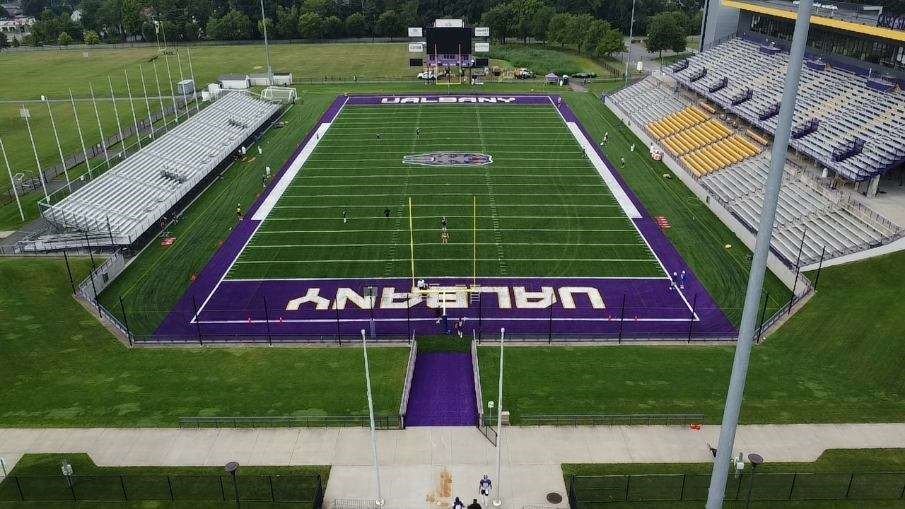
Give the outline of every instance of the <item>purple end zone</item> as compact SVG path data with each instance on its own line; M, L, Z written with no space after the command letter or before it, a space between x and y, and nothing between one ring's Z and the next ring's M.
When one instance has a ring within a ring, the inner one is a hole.
M479 297L466 294L443 304L428 298L407 302L405 294L413 286L409 278L363 279L225 280L226 273L261 223L252 217L321 124L332 122L345 105L383 105L399 107L409 104L463 103L477 104L550 105L557 108L567 122L574 122L588 140L593 140L566 103L552 96L430 95L405 96L341 96L336 99L300 144L268 187L155 332L155 341L187 341L202 336L208 341L257 340L292 341L355 335L362 329L371 331L379 338L454 332L457 320L464 317L463 328L468 335L493 336L504 326L509 333L526 338L569 338L590 340L629 339L735 339L736 330L596 143L591 144L642 216L632 220L668 273L686 271L684 289L676 288L665 274L659 278L539 278L535 277L479 278L478 283L484 290ZM442 278L428 281L446 286L471 284L468 278ZM374 309L368 309L364 288L373 287L376 294ZM447 318L440 316L445 306Z

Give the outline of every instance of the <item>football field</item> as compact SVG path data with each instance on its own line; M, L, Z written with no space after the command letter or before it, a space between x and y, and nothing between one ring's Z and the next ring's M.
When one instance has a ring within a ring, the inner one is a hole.
M524 106L477 104L394 106L361 106L344 108L252 238L230 270L228 279L411 277L413 252L416 278L470 276L476 269L477 277L535 276L665 276L661 267L553 106ZM403 158L426 154L471 154L488 156L476 162L405 163ZM442 244L443 218L447 220L448 244Z
M250 341L261 340L318 341L355 335L367 327L374 338L449 333L452 325L477 337L505 329L526 339L558 337L603 340L633 337L663 339L689 338L726 339L735 330L603 153L598 143L590 139L568 106L554 96L339 96L265 188L263 195L245 211L231 235L158 330L157 337Z

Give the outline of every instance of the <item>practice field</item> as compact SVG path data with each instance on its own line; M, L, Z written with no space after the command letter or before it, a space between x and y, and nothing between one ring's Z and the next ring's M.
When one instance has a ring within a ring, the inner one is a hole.
M246 212L233 233L158 332L157 338L200 337L244 339L255 336L295 337L352 334L365 325L377 336L443 332L453 319L470 321L462 329L479 335L504 327L520 335L581 335L589 337L727 337L733 332L730 324L640 204L561 100L546 96L417 96L409 97L339 97L257 203ZM420 279L433 288L423 295L411 291Z

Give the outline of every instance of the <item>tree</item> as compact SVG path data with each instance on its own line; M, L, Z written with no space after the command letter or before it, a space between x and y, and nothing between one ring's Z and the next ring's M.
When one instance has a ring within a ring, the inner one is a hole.
M206 31L210 38L221 40L242 40L249 39L251 35L251 22L248 16L243 13L236 10L231 10L226 14L219 18L213 17L209 19Z
M323 37L323 18L314 12L306 12L299 17L298 30L300 37L307 39L319 39Z
M315 13L322 17L324 17L330 14L331 4L330 0L306 0L302 3L301 12L304 13Z
M510 4L499 4L485 11L481 19L481 23L485 26L489 27L492 35L498 38L500 44L505 43L505 39L514 32L514 14Z
M93 45L100 44L101 40L97 32L92 30L88 30L84 32L84 43L87 45Z
M589 23L587 31L583 32L582 43L583 46L588 53L596 53L597 45L607 32L611 30L611 26L605 21L595 19Z
M66 32L63 32L58 36L57 43L60 46L68 46L73 42L73 38Z
M570 38L568 33L572 15L567 13L556 13L551 19L548 26L546 38L549 42L558 43L563 46L568 42Z
M611 28L605 32L597 43L595 52L598 57L610 56L614 53L622 52L626 49L623 40L623 35L619 30Z
M329 39L341 37L343 35L344 25L342 21L339 17L331 15L324 19L323 26L323 36Z
M401 19L395 10L387 10L380 14L375 24L375 32L379 35L385 37L393 37L401 35L405 28L402 23Z
M50 4L49 0L23 0L21 4L21 8L24 15L38 17L44 10L48 8Z
M662 13L650 18L648 22L647 32L647 36L645 40L645 45L648 51L653 52L658 52L661 59L663 50L670 50L680 52L685 50L685 32L679 24L679 20L671 13Z
M581 53L585 39L584 34L590 31L595 21L594 17L589 14L581 14L572 16L569 21L568 29L567 36L568 34L567 44L570 43L575 45L578 52Z
M345 32L351 37L362 37L367 35L368 29L367 21L363 13L353 13L346 18L345 23Z
M550 6L545 4L538 8L534 13L531 19L530 28L530 35L538 40L546 40L551 21L555 14L555 10Z
M256 26L258 32L263 39L264 29L266 24L267 33L269 38L275 38L273 19L266 17L257 21Z
M276 6L276 22L274 25L274 37L281 39L290 39L298 36L298 28L299 12L298 7L294 5L290 8L286 8L280 5Z
M9 46L8 40L6 34L2 32L0 32L0 49L4 48Z

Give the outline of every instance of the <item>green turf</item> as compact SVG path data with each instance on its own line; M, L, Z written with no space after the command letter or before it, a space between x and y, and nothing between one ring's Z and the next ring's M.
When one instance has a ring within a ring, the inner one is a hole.
M329 277L405 277L411 275L410 235L414 240L415 275L428 278L472 275L474 259L478 276L663 276L663 272L632 223L628 219L552 105L531 107L504 105L425 105L392 107L382 106L345 108L233 266L228 277L234 279L259 279ZM440 167L403 164L403 156L440 151L480 153L492 156L493 163L476 167ZM448 218L449 244L441 244L441 217Z
M810 500L757 502L757 497L780 498L792 489L791 476L782 474L799 473L795 488L797 497L829 498L843 495L852 473L856 473L850 494L854 499L872 496L897 496L905 476L905 449L866 449L844 450L826 450L815 462L772 462L768 459L757 471L758 476L752 490L752 507L839 508L874 507L905 507L904 500L865 500L831 501ZM684 480L686 495L704 497L712 465L708 463L666 464L563 464L563 473L567 487L571 485L572 476L636 476L651 475L651 477L633 477L629 485L634 496L639 497L643 494L651 498L674 498L681 492L683 479L678 474L688 474ZM590 479L576 482L576 488L580 486L602 488L588 491L577 490L577 494L585 500L606 498L608 495L620 499L625 495L625 477L611 477L602 479ZM597 508L631 508L700 507L702 501L686 502L648 502L582 503L580 507ZM730 475L726 497L735 498L737 492L743 499L739 502L727 502L725 507L743 507L750 476L739 480L736 476Z
M905 318L898 307L891 305L905 281L899 268L905 261L905 253L898 253L863 262L824 269L818 291L809 304L763 344L753 349L741 421L751 423L900 421L905 413L905 377L901 377L901 360L905 354L905 344L900 340ZM734 349L723 347L670 347L630 346L617 348L572 347L532 348L511 347L506 351L505 400L516 424L522 414L539 414L704 413L708 422L720 422ZM498 373L498 349L491 347L478 350L485 401L495 397Z
M750 263L750 252L734 234L661 162L654 161L649 157L644 145L596 96L589 94L569 94L566 99L584 125L595 139L602 139L605 133L610 133L604 150L610 161L618 161L624 156L627 165L620 172L630 188L639 198L651 216L665 216L672 227L665 231L670 240L732 322L737 324L741 316ZM766 317L770 315L790 299L791 292L769 271L764 282L764 291L767 297ZM630 150L633 144L637 150Z
M3 360L4 387L0 394L0 426L14 427L91 426L176 426L182 416L243 416L366 415L362 356L357 349L320 348L168 349L128 349L120 344L69 295L70 289L63 260L0 258L0 337L0 356ZM405 348L376 348L369 352L376 410L380 414L397 413L409 351ZM73 260L77 277L84 276L90 264L84 259Z
M32 476L59 476L61 464L64 460L71 465L75 476L74 491L81 498L105 499L104 502L66 502L46 501L17 503L1 501L17 497L13 480L0 483L0 508L25 507L39 507L51 509L94 507L161 509L196 507L202 509L235 508L235 501L222 502L221 494L232 500L234 493L231 481L222 467L98 467L86 453L67 454L27 454L22 457L9 475L18 477L26 500L43 497L62 498L70 494L68 487L56 479L37 479ZM240 495L244 498L264 498L270 495L270 484L266 476L273 476L274 493L297 499L313 497L315 482L312 476L320 475L322 486L326 487L330 472L330 466L251 466L241 465L239 472ZM122 502L107 501L122 497L122 486L126 486L130 498L153 497L158 499L169 498L169 487L173 486L173 495L187 499L179 502L155 500ZM242 507L263 509L300 506L295 504L252 502L243 499ZM220 491L219 476L223 476L224 491ZM221 501L208 501L203 498L220 498ZM291 480L293 484L288 486L286 480Z

